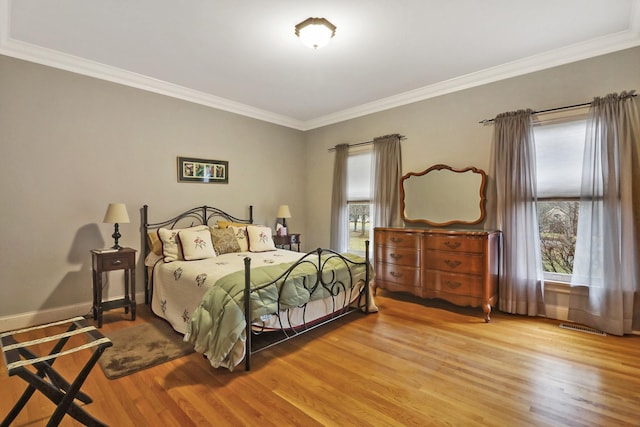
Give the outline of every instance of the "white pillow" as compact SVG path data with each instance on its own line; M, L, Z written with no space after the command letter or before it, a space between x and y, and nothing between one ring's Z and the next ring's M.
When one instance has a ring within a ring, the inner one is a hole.
M164 262L170 262L178 260L184 260L181 248L178 239L178 233L183 229L174 229L158 228L158 236L162 243L162 254L164 258ZM203 225L201 226L192 227L192 229L201 230L201 229L208 230L207 226Z
M260 226L250 225L246 227L249 241L249 250L252 252L261 252L277 250L276 249L274 242L272 238L272 231L270 227L266 226Z
M208 228L201 230L192 230L194 229L181 230L178 234L179 239L184 258L186 261L203 259L212 258L216 256L213 246L210 232Z
M229 226L233 231L236 239L240 247L240 252L247 252L249 249L249 243L247 235L247 230L246 226Z

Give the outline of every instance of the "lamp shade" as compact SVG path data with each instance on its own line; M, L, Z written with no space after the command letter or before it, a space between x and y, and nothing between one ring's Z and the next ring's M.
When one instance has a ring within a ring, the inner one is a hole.
M109 203L103 222L106 223L128 223L130 222L125 203Z
M305 45L315 49L325 46L335 34L336 26L334 25L324 18L309 18L295 26L295 33Z
M280 205L278 210L277 217L278 218L291 218L291 213L288 205Z

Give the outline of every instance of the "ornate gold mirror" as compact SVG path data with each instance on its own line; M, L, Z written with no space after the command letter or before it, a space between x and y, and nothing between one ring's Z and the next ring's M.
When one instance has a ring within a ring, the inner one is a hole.
M486 175L483 170L473 167L469 167L462 169L455 169L447 165L439 164L417 173L411 171L400 179L401 199L401 205L403 220L409 223L422 223L434 226L444 226L454 224L477 224L483 221L485 217L485 193Z

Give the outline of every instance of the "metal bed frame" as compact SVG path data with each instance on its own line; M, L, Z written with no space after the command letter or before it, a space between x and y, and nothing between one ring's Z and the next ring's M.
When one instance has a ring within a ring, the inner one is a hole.
M365 241L365 262L356 262L332 250L319 248L304 255L277 278L270 282L256 287L251 286L251 260L248 256L244 260L245 281L244 296L244 311L246 324L245 361L245 371L251 370L251 355L338 319L354 311L369 313L370 299L369 281L372 277L369 255L369 241ZM313 321L306 322L306 304L299 308L303 310L303 322L295 327L283 327L283 316L289 316L289 310L277 310L276 315L281 326L277 331L267 331L251 318L251 293L270 286L280 286L279 296L282 288L286 286L288 278L295 274L297 268L303 265L316 267L311 277L304 279L304 285L310 294L322 290L330 294L333 306L332 312L324 317ZM144 243L144 258L148 255L151 249L147 238L148 231L163 227L172 229L178 226L214 225L213 218L239 223L253 224L253 206L249 206L249 219L238 218L219 209L205 205L190 209L168 220L155 223L148 223L148 205L143 205L142 231ZM365 284L358 289L350 270L348 284L337 280L334 273L325 268L331 260L347 267L358 265L365 265ZM145 303L150 304L152 295L152 286L147 268L145 268ZM343 292L349 292L349 297L344 297L340 303L337 296Z

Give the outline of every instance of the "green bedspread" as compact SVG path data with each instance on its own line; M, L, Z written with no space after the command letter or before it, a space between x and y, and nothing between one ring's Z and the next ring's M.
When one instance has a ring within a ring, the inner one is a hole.
M244 357L245 330L244 301L245 271L240 271L228 275L217 281L205 294L200 304L191 317L184 340L194 344L195 350L206 355L212 366L217 367L223 366L232 370ZM277 285L263 287L263 284L275 281L294 264L286 263L251 269L251 286L255 291L251 293L251 319L259 319L262 315L272 314L288 308L301 306L309 301L330 296L330 291L319 285L311 295L308 288L316 283L318 256L305 257L311 262L300 263L287 277L284 286L280 280ZM333 254L322 258L324 280L333 283L341 283L348 290L365 278L365 266L346 263ZM344 257L359 263L364 263L364 258L351 254L343 254ZM343 289L335 288L334 294ZM281 293L279 306L277 297Z

